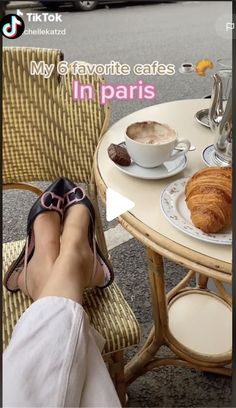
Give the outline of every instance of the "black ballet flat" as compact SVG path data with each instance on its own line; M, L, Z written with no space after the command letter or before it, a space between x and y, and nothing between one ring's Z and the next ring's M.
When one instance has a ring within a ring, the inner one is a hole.
M97 286L102 289L103 289L111 285L114 279L114 273L112 267L106 259L99 247L95 237L95 211L92 203L86 195L85 191L79 186L67 179L64 179L64 190L66 191L64 195L64 212L72 206L77 204L83 205L88 209L90 217L90 221L88 233L88 237L89 243L94 255L94 265L93 272L91 278L91 282L96 274L97 268L97 260L102 267L104 272L104 285Z
M25 287L28 293L27 286L26 271L28 262L29 262L33 255L35 246L33 230L33 225L35 220L38 215L44 212L49 211L56 211L60 216L62 221L64 213L64 200L63 196L65 192L64 189L64 178L59 178L55 181L54 181L36 201L33 205L29 213L27 223L27 235L26 242L20 254L16 260L11 264L4 278L3 282L6 288L11 292L15 292L19 289L18 284L18 280L19 274L23 271L24 273Z

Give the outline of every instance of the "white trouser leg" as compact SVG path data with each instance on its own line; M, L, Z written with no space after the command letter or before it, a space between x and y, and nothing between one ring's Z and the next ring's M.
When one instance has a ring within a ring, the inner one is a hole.
M3 407L83 407L120 407L120 403L106 367L101 355L101 350L104 344L104 338L90 326L88 318L82 306L70 299L55 297L46 297L34 302L26 311L19 320L15 328L10 342L3 356Z

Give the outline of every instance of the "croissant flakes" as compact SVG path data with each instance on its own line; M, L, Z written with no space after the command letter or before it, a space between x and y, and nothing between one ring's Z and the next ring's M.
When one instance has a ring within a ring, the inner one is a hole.
M217 168L206 168L199 171L192 176L187 183L185 189L186 203L191 213L191 218L194 225L198 228L207 233L215 233L231 225L232 219L232 169L228 167L226 168Z

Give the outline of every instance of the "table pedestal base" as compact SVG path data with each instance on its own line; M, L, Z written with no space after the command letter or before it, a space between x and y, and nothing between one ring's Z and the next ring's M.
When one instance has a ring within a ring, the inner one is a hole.
M149 346L145 347L126 365L125 370L125 381L127 385L131 384L132 382L140 376L148 372L159 368L163 366L172 365L178 367L190 368L199 369L199 370L228 376L232 376L232 369L228 367L220 366L212 366L194 363L190 363L189 361L176 357L171 356L163 358L158 357L157 355L161 345L168 345L164 343L157 345L156 339L153 338L153 340Z
M209 352L204 354L195 349L191 349L177 340L172 333L170 329L174 327L169 318L169 314L168 307L171 311L172 306L185 296L187 301L184 307L188 308L192 301L188 295L191 294L193 298L200 297L205 295L202 299L208 304L210 308L216 304L223 310L223 323L225 315L228 319L231 312L231 299L224 289L223 285L218 280L215 283L220 295L208 291L207 286L207 277L200 275L196 289L186 287L188 283L196 273L191 270L181 282L166 295L165 290L163 260L161 256L149 249L147 250L149 265L149 274L151 290L154 324L144 345L141 349L125 367L125 380L127 384L132 383L135 379L149 371L155 370L162 366L171 365L179 367L193 368L209 372L230 376L232 372L231 368L225 366L230 364L232 356L231 349L229 341L222 345L220 344L216 354L212 353L208 345ZM158 351L162 345L167 346L171 351L175 353L175 357L171 356L163 358L158 357ZM206 318L202 325L207 324ZM214 317L218 319L219 315Z

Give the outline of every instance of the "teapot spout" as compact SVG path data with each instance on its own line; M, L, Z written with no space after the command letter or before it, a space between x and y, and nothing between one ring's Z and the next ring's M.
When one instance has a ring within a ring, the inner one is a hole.
M219 75L217 73L213 75L213 84L211 100L212 101L211 106L209 110L209 122L211 130L214 132L217 127L218 127L220 122L221 122L224 112L223 107L223 98L222 81Z

